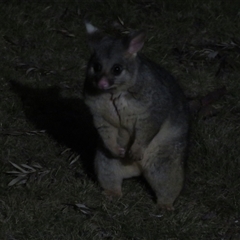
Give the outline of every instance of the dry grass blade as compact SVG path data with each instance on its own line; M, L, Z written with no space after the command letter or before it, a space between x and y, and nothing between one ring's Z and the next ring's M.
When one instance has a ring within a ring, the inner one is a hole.
M26 134L29 135L40 135L46 133L46 130L34 130L32 131L27 131Z
M34 168L26 164L21 164L21 166L26 168L34 172L36 171Z
M79 208L89 210L91 209L86 206L86 205L79 203L75 204L75 206L77 206Z
M80 203L74 204L64 203L63 205L69 206L74 208L74 209L78 210L84 214L87 215L91 215L93 214L93 210L88 207L85 205Z
M72 153L68 159L69 165L72 165L80 159L80 155L75 153L76 152Z
M40 182L44 176L50 172L50 170L45 170L37 163L36 163L31 166L30 166L26 164L20 164L20 167L18 164L11 162L10 162L15 168L19 170L20 171L9 171L5 172L8 174L12 174L14 176L18 176L9 182L8 186L12 186L16 184L18 185L27 183L27 181L32 182L36 180L38 180L38 182Z
M124 26L124 22L119 16L117 17L119 22L122 26Z
M75 162L79 160L80 156L81 155L77 155L69 164L71 165L75 163Z
M38 68L34 67L31 67L27 69L26 74L27 76L30 72L37 71L38 71Z
M73 38L76 36L68 31L69 30L63 29L52 29L53 31L57 31L56 32L68 37Z
M7 171L6 173L10 174L14 174L18 175L22 173L18 171Z
M10 187L16 184L19 184L20 181L21 183L22 179L23 181L26 176L27 175L25 175L21 176L19 176L15 178L11 181L8 183L9 188Z
M38 163L34 163L32 166L36 168L42 169L43 167Z
M29 179L24 178L22 179L16 183L17 185L26 184L28 180Z
M150 216L158 218L161 218L165 215L161 214L156 214L158 215L154 214L149 214Z
M1 131L0 134L3 135L19 136L20 135L31 135L29 136L36 135L41 135L45 133L47 131L45 130L34 130L32 131Z
M66 149L59 154L62 155L66 153L67 152L71 151L71 148L68 148Z
M29 172L25 170L16 164L10 161L9 161L12 165L23 173L27 173Z

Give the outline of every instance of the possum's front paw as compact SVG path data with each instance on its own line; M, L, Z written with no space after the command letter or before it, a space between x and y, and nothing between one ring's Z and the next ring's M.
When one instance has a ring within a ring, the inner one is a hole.
M143 151L141 147L137 144L133 144L131 148L128 153L129 158L130 158L134 161L141 161L143 157Z
M124 158L125 156L126 151L125 148L123 148L118 145L116 146L112 149L111 150L112 155L115 157L120 158Z

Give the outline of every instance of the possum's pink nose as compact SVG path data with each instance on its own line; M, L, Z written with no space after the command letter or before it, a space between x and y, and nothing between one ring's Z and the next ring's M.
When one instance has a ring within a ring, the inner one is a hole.
M106 77L102 77L99 81L98 83L98 87L101 89L107 89L109 87L109 83L107 78Z

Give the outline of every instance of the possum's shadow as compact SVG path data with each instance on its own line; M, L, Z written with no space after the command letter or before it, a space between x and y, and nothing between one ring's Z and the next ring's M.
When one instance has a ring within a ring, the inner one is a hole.
M83 101L83 100L75 98L65 98L60 95L61 89L57 86L53 87L40 89L31 87L15 81L11 81L12 90L19 96L22 102L24 111L27 119L36 126L37 129L42 130L46 130L47 133L58 142L80 154L80 158L84 168L85 168L86 172L92 176L93 167L92 165L96 147L97 137L97 133L94 127L91 115Z

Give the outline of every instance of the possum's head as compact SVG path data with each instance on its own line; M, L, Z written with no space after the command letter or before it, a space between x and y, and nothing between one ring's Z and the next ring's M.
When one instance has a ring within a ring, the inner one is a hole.
M145 35L141 32L131 34L126 37L120 39L108 36L103 35L101 31L89 23L86 23L86 27L89 38L89 44L93 52L88 65L86 77L86 82L85 86L103 91L120 91L126 89L130 87L135 84L136 78L136 72L138 67L138 63L136 59L138 53L144 45L144 41Z

